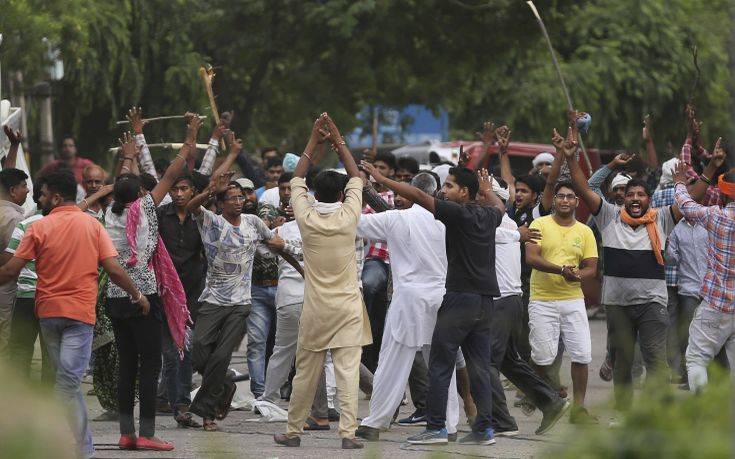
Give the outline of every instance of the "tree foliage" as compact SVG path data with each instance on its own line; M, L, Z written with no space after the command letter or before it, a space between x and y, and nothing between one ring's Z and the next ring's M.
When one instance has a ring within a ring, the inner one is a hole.
M120 131L114 124L131 104L142 105L147 115L181 113L187 109L208 113L208 103L196 70L207 61L216 67L215 91L219 108L236 111L234 127L249 145L278 144L289 149L301 147L315 115L327 109L345 130L359 123L355 115L368 105L401 107L411 103L448 108L453 134L468 136L486 119L511 123L516 140L548 141L551 129L563 125L566 104L537 24L524 2L499 0L483 3L437 0L212 0L205 2L194 0L5 0L0 28L13 45L0 48L4 75L11 69L23 71L27 85L43 78L43 35L60 47L67 75L55 86L56 132L72 132L80 136L81 151L101 154ZM631 0L548 0L536 2L549 30L576 107L593 114L593 126L587 144L603 148L639 148L642 116L652 112L657 146L664 152L666 142L680 143L683 134L682 109L691 94L694 72L690 48L697 44L702 77L696 97L706 136L726 132L731 123L727 40L729 35L728 0L653 0L642 2ZM146 130L151 140L180 140L181 128L176 122L153 125Z

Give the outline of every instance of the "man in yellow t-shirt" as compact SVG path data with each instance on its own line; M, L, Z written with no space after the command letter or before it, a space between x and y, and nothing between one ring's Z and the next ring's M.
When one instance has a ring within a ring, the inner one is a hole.
M588 373L588 365L591 361L591 338L580 280L595 277L598 256L595 238L590 228L575 220L574 213L579 201L570 182L560 182L554 188L554 214L534 220L529 227L542 233L539 243L526 245L526 261L533 269L530 282L529 325L530 329L531 357L542 374L555 361L560 333L566 349L570 355L574 405L570 414L570 422L577 424L597 423L597 418L589 414L584 407Z

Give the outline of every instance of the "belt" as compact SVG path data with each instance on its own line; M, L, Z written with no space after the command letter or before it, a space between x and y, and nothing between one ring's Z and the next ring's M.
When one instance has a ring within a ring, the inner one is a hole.
M265 287L271 287L276 286L278 285L278 281L277 279L275 280L267 280L253 281L253 285Z

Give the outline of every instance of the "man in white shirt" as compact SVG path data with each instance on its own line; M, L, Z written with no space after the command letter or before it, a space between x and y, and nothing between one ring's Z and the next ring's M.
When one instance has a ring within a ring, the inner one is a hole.
M526 395L544 413L541 424L535 433L540 435L550 430L569 408L569 404L563 401L552 387L534 371L525 360L521 358L518 351L523 332L522 321L523 307L521 279L521 255L520 242L533 243L538 236L526 226L520 228L506 213L496 231L496 254L495 265L500 297L495 299L494 326L497 339L493 342L492 359L492 376L493 404L492 417L495 436L514 436L518 434L517 424L508 411L504 391L497 372L500 372ZM508 191L498 186L495 181L493 188L501 199L507 199Z
M374 240L386 241L390 250L393 281L393 296L386 318L378 366L374 377L369 416L363 419L355 435L367 440L378 440L380 429L388 427L395 412L400 404L416 353L422 351L427 362L438 310L445 292L447 264L444 236L444 225L435 219L432 213L417 205L404 210L392 210L381 213L362 215L357 230L359 236ZM447 430L449 436L456 436L459 413L455 375L450 382L447 410ZM411 184L432 196L439 187L432 175L422 173L413 178Z

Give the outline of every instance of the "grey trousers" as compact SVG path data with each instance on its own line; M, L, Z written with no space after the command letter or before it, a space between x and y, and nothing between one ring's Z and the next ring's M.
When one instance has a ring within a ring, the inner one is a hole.
M267 367L264 394L258 399L275 403L280 399L280 389L287 380L295 360L298 337L299 323L303 302L280 307L276 309L277 322L274 348ZM321 393L318 388L317 394Z

